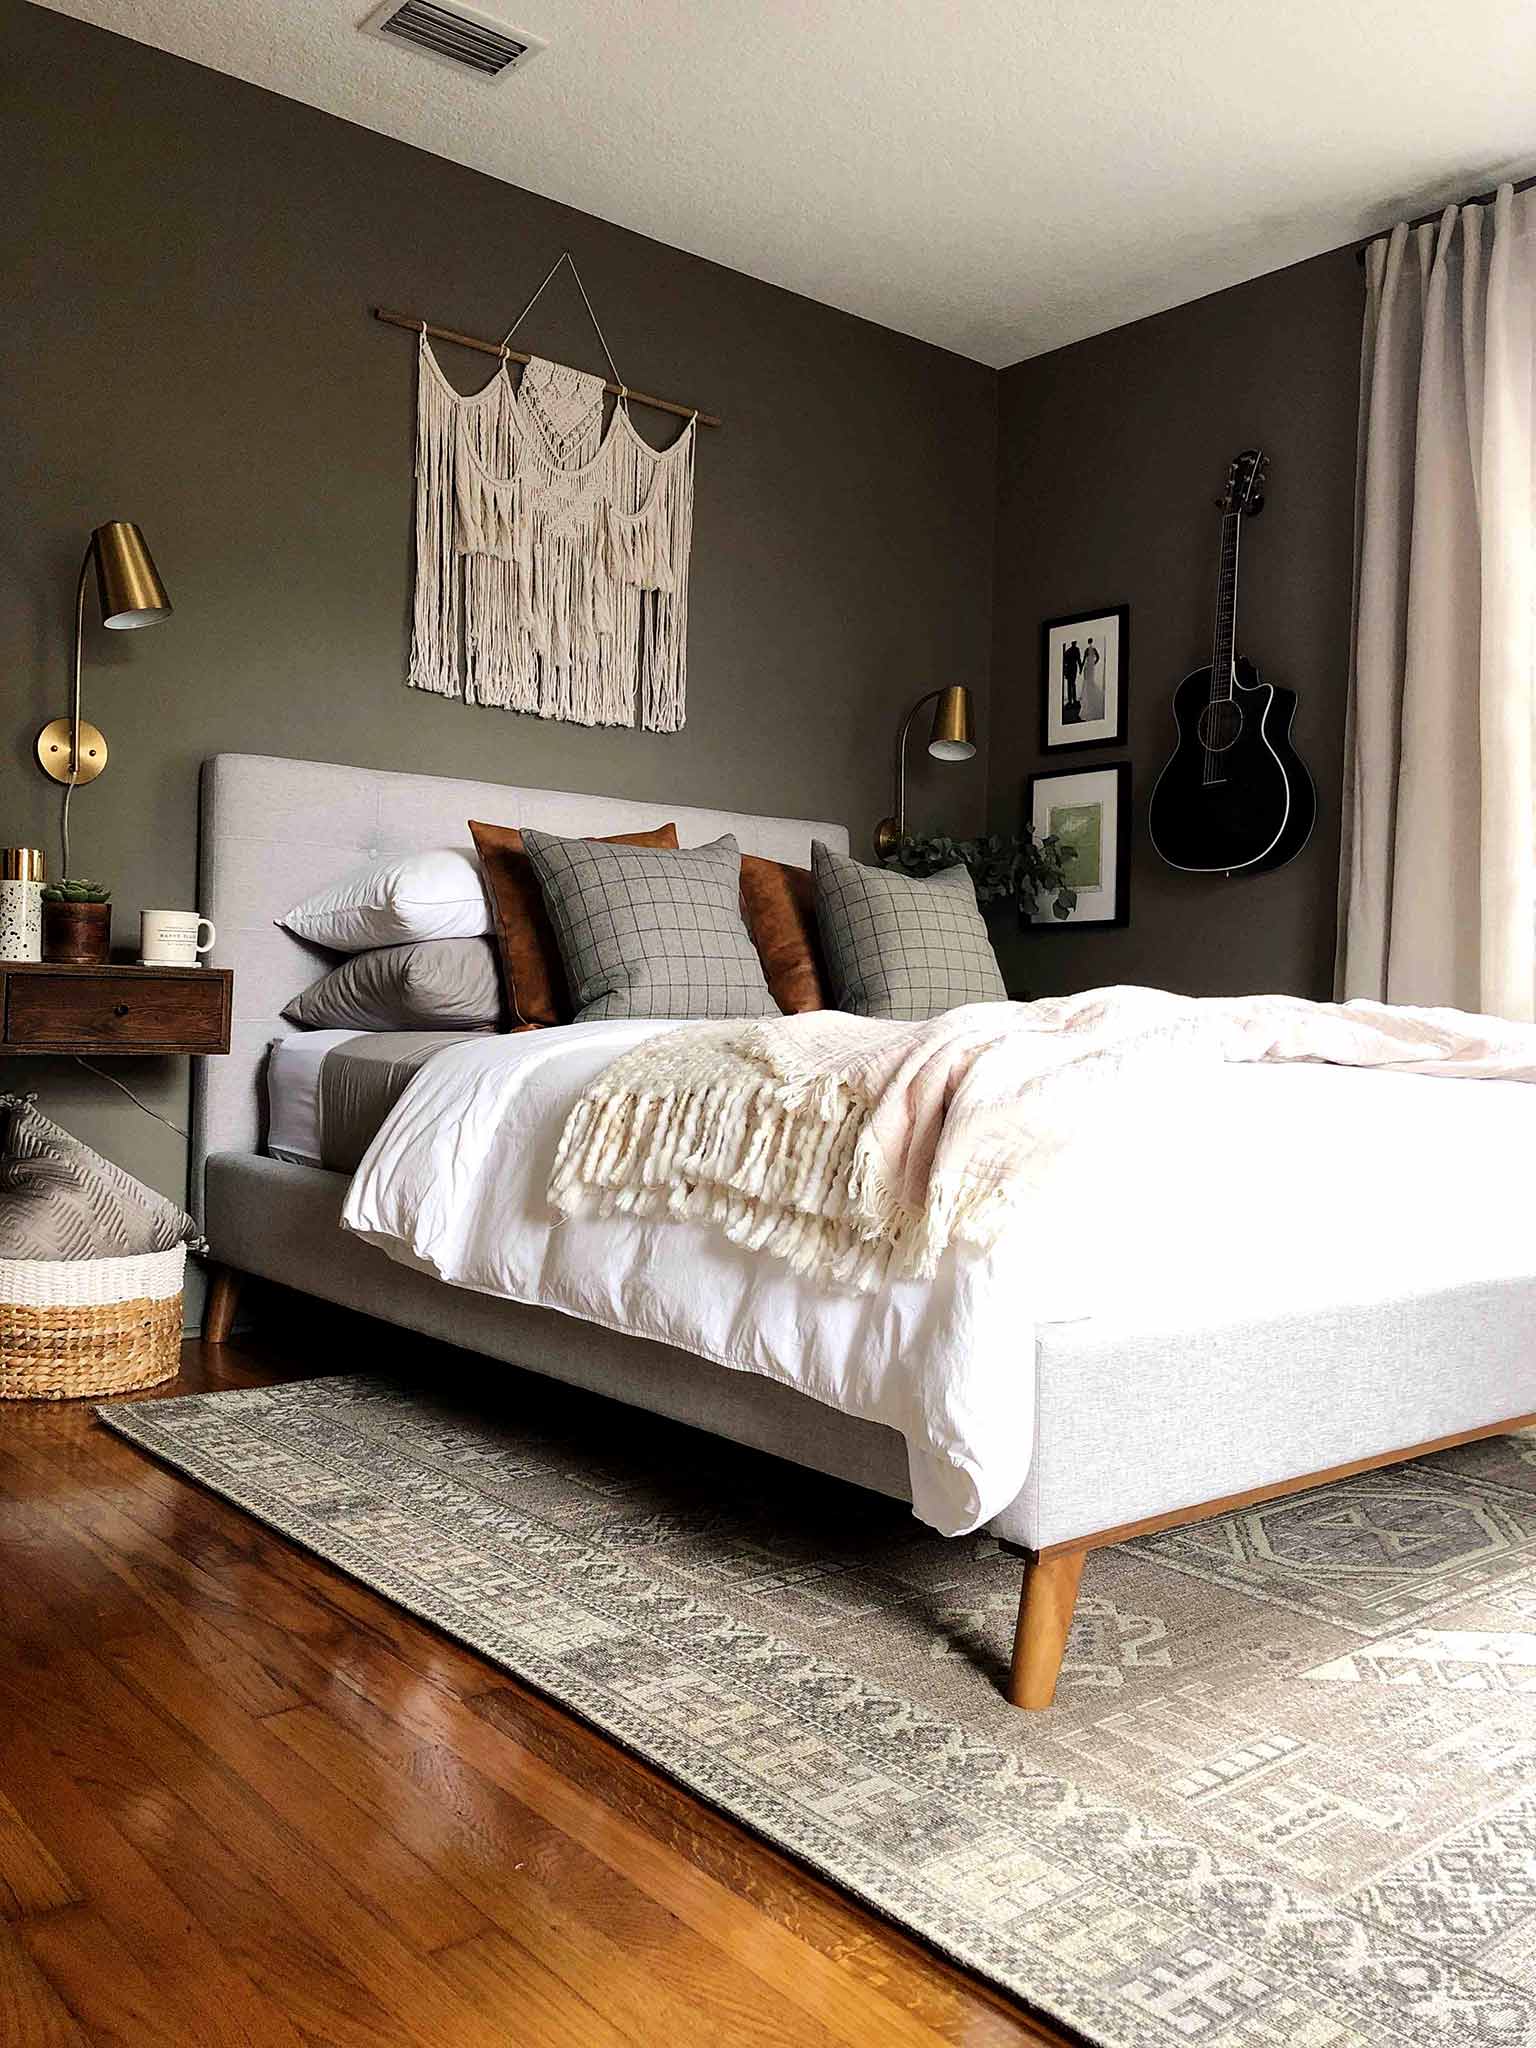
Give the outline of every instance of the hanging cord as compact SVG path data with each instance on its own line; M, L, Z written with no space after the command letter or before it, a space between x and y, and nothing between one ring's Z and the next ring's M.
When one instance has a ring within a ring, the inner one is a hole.
M189 1138L188 1131L144 1102L127 1084L100 1068L84 1057L75 1055L75 1062L87 1071L117 1088L145 1113L163 1124L185 1140Z
M626 403L628 394L627 386L621 377L587 291L570 253L567 249L559 257L502 338L500 346L504 350L518 327L562 267L569 266L606 358L613 382L620 389L620 403Z
M74 1055L75 1062L87 1071L118 1089L146 1114L163 1124L185 1140L189 1138L188 1131L147 1104L123 1081L99 1068L82 1056ZM61 848L63 864L60 880L69 879L69 807L74 785L71 781L64 786L60 824Z

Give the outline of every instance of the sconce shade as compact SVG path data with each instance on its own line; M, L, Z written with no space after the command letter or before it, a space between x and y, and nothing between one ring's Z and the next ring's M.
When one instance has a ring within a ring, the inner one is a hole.
M967 687L952 685L941 690L936 705L928 751L937 760L953 762L972 758L976 750L971 694Z
M96 528L91 538L103 625L112 630L130 630L158 624L172 612L171 604L139 527L134 522L112 521Z

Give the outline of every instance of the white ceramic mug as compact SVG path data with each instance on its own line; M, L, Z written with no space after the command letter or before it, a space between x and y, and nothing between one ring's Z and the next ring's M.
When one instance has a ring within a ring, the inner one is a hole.
M141 940L140 957L141 964L192 967L200 964L200 955L210 950L216 940L216 931L212 921L191 911L157 909L142 911L140 917ZM206 926L206 940L200 936Z

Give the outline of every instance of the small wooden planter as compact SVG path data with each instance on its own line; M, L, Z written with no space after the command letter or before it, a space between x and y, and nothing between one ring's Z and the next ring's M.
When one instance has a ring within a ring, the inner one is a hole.
M117 1393L153 1386L174 1377L180 1365L185 1247L134 1257L72 1260L0 1259L0 1399L66 1399Z
M45 899L42 904L43 954L46 961L87 965L107 963L110 954L111 903L87 903Z

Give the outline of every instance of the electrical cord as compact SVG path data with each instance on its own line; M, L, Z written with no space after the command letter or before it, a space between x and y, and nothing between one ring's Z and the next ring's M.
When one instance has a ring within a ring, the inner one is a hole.
M158 1121L184 1139L189 1139L188 1131L147 1104L124 1082L100 1068L84 1057L75 1054L74 1061L87 1071L118 1089L146 1114ZM60 880L69 879L69 811L74 782L65 782L60 817L60 832L63 867Z
M87 1071L117 1088L145 1113L163 1124L184 1139L189 1139L188 1131L148 1105L125 1083L81 1056L74 1055L75 1062Z

